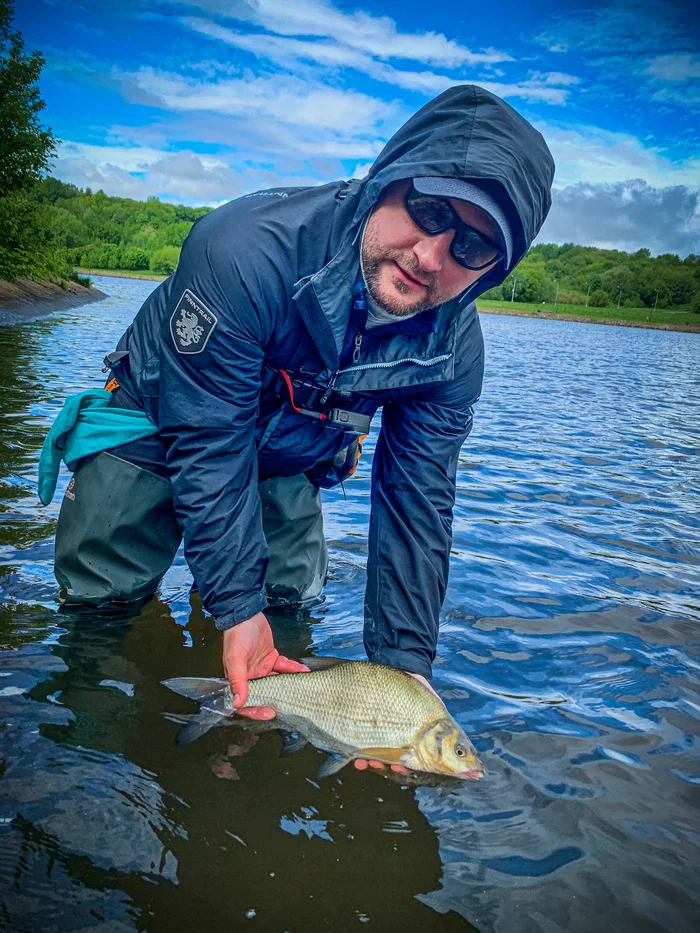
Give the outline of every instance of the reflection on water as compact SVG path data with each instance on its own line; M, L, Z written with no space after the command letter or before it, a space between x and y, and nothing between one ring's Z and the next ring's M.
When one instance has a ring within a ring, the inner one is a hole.
M51 569L53 532L66 473L51 507L40 509L34 490L41 437L67 392L102 384L101 361L153 285L131 280L103 279L110 300L20 327L0 329L0 588L0 926L13 930L212 930L227 927L282 931L429 929L439 931L694 931L700 898L694 883L700 837L697 804L698 766L700 567L698 429L700 337L683 334L486 316L487 379L475 429L461 456L451 576L434 683L481 753L488 774L482 782L422 786L346 769L334 778L315 780L322 754L311 747L283 759L279 732L235 726L217 729L185 749L174 746L178 718L193 706L159 684L165 677L220 675L219 637L201 610L180 554L157 598L135 613L108 616L59 612ZM362 656L361 623L369 489L369 456L343 494L324 494L332 564L326 604L317 614L278 614L273 620L282 652Z

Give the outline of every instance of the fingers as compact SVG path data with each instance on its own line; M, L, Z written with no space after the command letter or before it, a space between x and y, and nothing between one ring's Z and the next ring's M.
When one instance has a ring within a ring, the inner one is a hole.
M386 768L387 766L383 763L377 760L357 759L353 763L356 769L362 771L366 770L370 767L377 770ZM399 764L392 764L388 767L394 772L402 774L409 774L410 770Z
M281 655L278 655L273 668L273 671L277 673L293 673L308 672L311 670L308 667L298 662Z
M233 658L228 670L228 676L233 694L233 705L237 708L244 706L248 698L247 667L245 659L239 656Z
M270 720L276 717L276 711L270 707L258 707L250 706L238 711L238 716L255 720Z

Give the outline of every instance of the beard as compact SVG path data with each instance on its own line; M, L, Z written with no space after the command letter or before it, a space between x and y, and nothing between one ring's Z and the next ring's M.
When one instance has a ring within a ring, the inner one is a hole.
M369 235L363 238L361 251L363 275L368 292L373 301L386 311L398 317L408 317L420 312L434 308L443 301L433 281L433 275L420 269L413 252L399 249L381 249ZM393 293L387 292L382 283L382 272L384 264L393 260L411 275L426 283L427 289L423 296L414 296L411 288L396 275L392 276ZM400 295L405 295L406 299L402 300Z

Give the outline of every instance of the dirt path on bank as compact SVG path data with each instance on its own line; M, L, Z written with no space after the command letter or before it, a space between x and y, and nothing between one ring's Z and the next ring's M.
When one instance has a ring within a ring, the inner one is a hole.
M49 281L39 282L26 278L19 278L11 282L0 280L0 326L26 322L69 308L102 300L109 296L96 288L88 288L72 281L67 281L65 289Z

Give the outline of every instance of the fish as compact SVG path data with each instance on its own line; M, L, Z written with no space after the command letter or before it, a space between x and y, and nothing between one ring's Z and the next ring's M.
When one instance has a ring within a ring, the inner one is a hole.
M476 780L483 778L484 769L469 738L434 692L408 673L368 661L316 657L302 659L311 672L271 675L249 681L248 706L270 706L276 711L275 726L287 732L283 754L291 754L309 743L332 754L319 769L319 778L334 774L354 759L373 759L388 764L400 764L412 771ZM229 682L223 678L180 677L166 680L161 683L174 692L199 702L201 708L180 731L176 739L178 745L189 744L214 726L226 724L237 714Z

